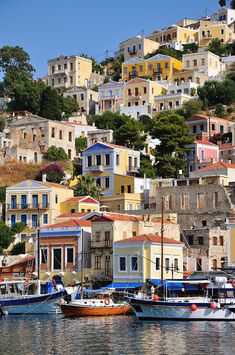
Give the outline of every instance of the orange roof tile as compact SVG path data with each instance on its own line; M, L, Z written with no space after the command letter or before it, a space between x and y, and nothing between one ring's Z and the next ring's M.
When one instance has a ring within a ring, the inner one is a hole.
M235 145L221 145L220 147L219 145L219 150L230 150L235 149Z
M76 218L80 218L91 213L92 212L81 212L77 213L65 213L61 214L55 218L71 218L69 217Z
M68 199L65 201L63 202L76 202L84 200L83 201L83 202L93 204L99 204L99 202L93 198L89 196L74 196L76 197L72 197Z
M224 162L217 162L219 163L215 163L205 167L201 169L195 170L198 171L204 171L217 170L226 168L227 169L235 169L235 164L232 164Z
M196 140L192 143L204 144L202 145L207 145L215 147L219 147L217 145L208 141L198 140Z
M210 117L210 120L223 121L230 122L232 121L226 120L227 119L211 116L213 117L206 116L208 115L199 114L201 115L194 115L191 117L186 119L186 122L194 121L198 120L205 119L209 120Z
M91 227L91 221L89 220L68 220L70 221L66 221L54 224L49 225L41 228L41 229L54 228L72 227L78 227L76 226L87 227Z
M147 241L155 243L161 243L161 237L153 234L145 234L130 238L129 238L115 242L118 243L129 243L142 242ZM183 245L185 243L172 239L174 238L170 238L164 237L163 239L163 243L166 244L179 244Z
M113 221L130 221L139 222L141 219L141 217L138 217L133 215L129 215L114 213L105 212L102 216L98 217L95 221L96 222Z
M46 182L40 181L40 183L45 185L48 186L59 188L67 189L68 190L72 190L69 188L56 183L47 182L46 180Z

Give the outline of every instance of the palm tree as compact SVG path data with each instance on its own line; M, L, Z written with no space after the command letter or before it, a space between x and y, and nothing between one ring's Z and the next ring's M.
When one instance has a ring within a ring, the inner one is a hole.
M90 174L86 174L80 178L76 186L75 187L75 196L86 196L88 195L98 200L99 200L102 190L100 186L96 184L96 180Z

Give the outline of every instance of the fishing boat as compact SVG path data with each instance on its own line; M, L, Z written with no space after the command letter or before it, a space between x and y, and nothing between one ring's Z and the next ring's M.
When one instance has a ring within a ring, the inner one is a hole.
M204 290L204 295L200 296L187 296L182 297L172 296L168 297L169 293L166 280L165 287L164 297L158 297L158 295L153 295L150 297L132 297L129 301L137 318L141 320L175 320L184 321L188 320L205 321L235 321L235 280L228 282L227 277L215 277L214 281L208 280L184 280L183 285L189 284L193 285L198 284L202 285ZM170 280L171 284L175 281Z
M127 313L132 307L125 301L118 302L114 302L114 301L108 292L102 291L86 290L82 292L80 299L75 299L70 302L61 302L60 306L62 313L66 316L100 316L119 315L123 315Z
M57 302L62 298L64 294L64 290L57 291L44 294L40 294L39 291L35 294L29 294L28 291L29 287L33 285L33 281L29 282L29 281L22 280L20 281L6 281L0 282L0 308L4 314L45 314L54 313L58 311ZM40 283L37 283L38 287L38 290L40 290Z

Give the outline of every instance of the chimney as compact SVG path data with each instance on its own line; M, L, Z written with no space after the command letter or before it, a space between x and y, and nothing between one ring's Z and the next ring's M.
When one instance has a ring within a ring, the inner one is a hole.
M46 182L47 180L46 181L47 175L48 174L43 174L42 177L42 182Z

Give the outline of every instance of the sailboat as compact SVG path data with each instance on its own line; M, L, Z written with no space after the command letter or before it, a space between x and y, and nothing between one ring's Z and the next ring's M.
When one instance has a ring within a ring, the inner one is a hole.
M128 303L124 301L116 303L112 298L110 291L104 289L98 290L83 290L83 276L84 264L83 241L83 231L82 233L82 245L81 276L81 285L80 289L74 299L70 301L63 301L59 303L62 313L66 316L100 316L119 315L123 315L131 309L131 307Z

